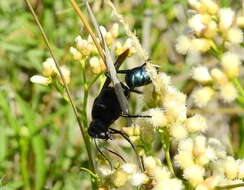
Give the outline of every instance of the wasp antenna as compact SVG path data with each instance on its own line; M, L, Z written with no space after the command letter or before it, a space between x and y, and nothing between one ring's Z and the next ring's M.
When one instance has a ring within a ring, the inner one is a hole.
M126 160L119 154L109 149L105 148L104 149L113 154L120 158L123 162L126 162Z
M143 171L145 171L144 162L143 163L143 158L137 154L136 150L133 144L130 140L126 134L121 131L111 128L108 128L112 131L110 132L114 134L118 134L120 135L130 144L132 148L135 153L139 163L140 163L141 169Z
M96 147L96 148L103 158L108 162L111 169L112 172L113 167L111 162L104 154L100 149L98 145L97 146L97 142L95 138L93 140Z

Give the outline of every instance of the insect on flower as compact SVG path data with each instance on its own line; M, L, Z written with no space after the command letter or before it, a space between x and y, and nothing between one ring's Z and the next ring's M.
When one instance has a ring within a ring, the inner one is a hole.
M122 113L122 110L116 95L114 87L110 87L109 85L111 81L109 76L107 78L99 94L95 100L92 109L92 120L89 126L88 130L88 134L95 139L102 139L106 140L111 139L111 135L114 134L119 134L129 142L134 150L135 150L134 146L133 145L126 134L121 131L111 128L110 125L121 116L124 117L136 118L137 117L152 117L150 116L145 116L125 114ZM129 98L130 92L137 92L132 89L131 89L122 83L121 84L122 88L126 98ZM127 50L122 54L121 54L115 64L117 69L118 69L120 65L127 55L128 51ZM110 150L108 150L109 152L114 153L121 158L118 154ZM102 152L98 149L98 150L103 156ZM96 141L94 140L96 147Z

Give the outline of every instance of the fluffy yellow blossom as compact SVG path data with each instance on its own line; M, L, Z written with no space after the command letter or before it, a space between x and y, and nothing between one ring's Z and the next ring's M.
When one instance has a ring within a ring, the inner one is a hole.
M227 35L227 40L232 43L237 44L242 43L243 41L243 33L241 29L236 27L231 27L227 32L226 37Z
M187 151L179 151L177 155L175 157L175 162L180 168L185 169L190 168L193 164L194 166L194 162L193 158L194 160L192 153Z
M194 146L193 141L191 138L186 138L188 139L184 139L179 142L178 147L179 151L185 151L190 153L191 155L193 152L193 144Z
M212 21L209 22L206 29L203 31L204 36L208 38L214 38L216 35L218 31L218 27L216 22L212 20Z
M240 68L241 62L239 56L231 52L228 52L224 53L224 54L221 59L221 66L222 66L224 71L226 75L230 78L238 77L240 72Z
M234 11L230 8L221 8L219 11L219 25L220 29L224 31L231 27L231 26L233 23L235 15Z
M183 121L186 119L186 110L187 112L186 105L186 95L180 92L176 89L170 86L169 85L165 92L164 98L163 99L163 103L166 113L166 115L168 119L170 122Z
M151 174L154 179L156 182L157 183L161 183L159 182L164 181L170 179L171 175L167 167L158 166L153 169Z
M192 42L192 46L193 50L201 52L205 52L209 50L211 47L211 40L209 40L205 38L195 38L197 39L193 39Z
M199 107L203 107L207 105L210 100L211 100L215 93L214 89L210 88L212 87L205 86L207 87L200 88L194 91L192 95L194 100L194 103Z
M232 157L229 156L223 161L222 166L224 170L224 172L227 178L232 179L236 178L238 174L238 171L239 167L237 161Z
M188 134L186 127L181 123L174 123L172 124L171 124L169 129L170 131L171 136L176 140L178 140L186 138Z
M215 68L210 71L212 72L210 72L213 79L216 84L220 85L224 85L228 83L228 79L226 75L225 76L225 72L224 74L220 69Z
M184 188L183 184L181 180L174 178L169 179L164 181L161 181L155 185L153 189L151 190L167 190L165 189L170 190L183 190Z
M238 178L244 178L244 160L238 160L239 167L238 174Z
M195 15L188 20L188 24L191 29L198 34L200 34L206 27L206 26L203 22L203 16L201 14L197 14Z
M185 121L186 129L187 127L188 131L192 133L203 132L207 129L207 125L206 120L204 117L199 114L197 114L189 118Z
M148 176L143 173L134 173L136 174L132 174L130 181L133 186L139 186L147 183L149 180Z
M194 147L193 152L195 156L198 156L204 154L206 150L206 137L203 136L203 135L199 135L195 137L194 142Z
M152 126L156 128L161 127L165 127L167 125L168 121L163 110L159 108L154 108L142 113L142 115L147 115L152 117L150 118L146 118L144 119L152 125Z
M184 178L188 180L193 186L197 186L197 185L202 183L205 180L203 179L205 171L203 167L197 165L193 165L190 167L186 167L188 168L184 169L183 174Z
M176 44L175 47L177 52L181 54L186 54L190 48L191 46L191 39L184 35L180 35L176 40Z
M121 169L118 169L112 174L111 179L111 180L114 186L119 187L120 187L124 186L127 182L129 178L127 177L129 177L127 173Z
M202 6L206 7L208 13L212 15L214 15L218 12L219 8L218 4L216 3L212 0L200 0L200 1L202 5Z
M128 174L131 174L136 173L137 166L135 164L131 163L126 163L122 165L121 166L120 168L125 172Z
M238 93L234 85L233 84L229 82L229 83L226 84L221 86L220 89L220 95L223 100L228 103L233 101L237 98L238 94Z
M241 17L237 17L236 22L239 27L243 28L244 26L244 16L239 16Z
M209 73L207 67L203 66L199 66L194 68L193 69L192 74L192 78L197 81L201 83L206 83L211 81L212 79L212 78Z

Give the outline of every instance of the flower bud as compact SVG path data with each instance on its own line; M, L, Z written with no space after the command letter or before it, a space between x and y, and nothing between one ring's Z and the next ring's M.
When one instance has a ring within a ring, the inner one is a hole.
M70 53L72 54L73 58L75 61L79 61L82 57L81 53L75 48L74 47L70 47Z
M47 86L47 85L51 83L51 80L49 78L39 75L35 75L31 77L30 80L32 83L35 83Z

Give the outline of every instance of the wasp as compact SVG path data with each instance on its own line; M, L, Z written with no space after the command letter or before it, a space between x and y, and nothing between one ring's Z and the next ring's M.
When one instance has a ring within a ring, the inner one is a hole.
M88 133L92 138L97 139L105 139L103 140L113 139L110 137L114 134L119 134L127 140L130 144L136 153L134 146L133 145L126 134L121 131L114 129L110 127L112 123L113 123L120 117L128 117L132 118L141 117L150 117L152 116L123 114L122 110L116 95L114 87L110 87L109 85L111 81L110 77L107 77L107 78L99 94L94 101L92 109L92 120L90 124L88 129ZM131 92L138 92L133 90L133 88L131 88L121 83L125 97L128 99L130 95ZM125 51L124 53L119 56L118 61L116 61L115 65L117 70L118 69L121 63L116 63L118 62L122 62L124 58L128 55L128 51ZM110 152L114 153L121 158L118 154L114 152L109 150ZM99 152L104 156L100 150L98 149ZM95 143L96 145L96 141L94 139Z

